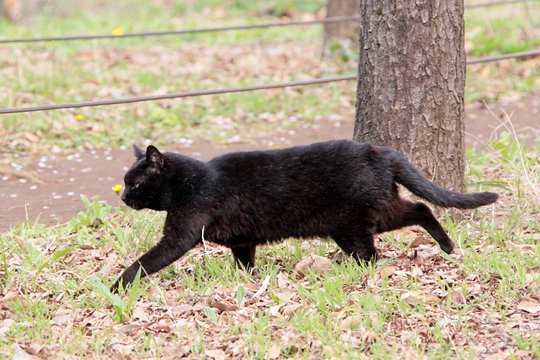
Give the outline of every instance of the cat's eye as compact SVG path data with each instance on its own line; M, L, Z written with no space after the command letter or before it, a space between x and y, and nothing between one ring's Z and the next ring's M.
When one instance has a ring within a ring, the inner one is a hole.
M135 184L131 187L134 189L135 189L139 188L142 183L143 182L136 182L138 183L133 183Z

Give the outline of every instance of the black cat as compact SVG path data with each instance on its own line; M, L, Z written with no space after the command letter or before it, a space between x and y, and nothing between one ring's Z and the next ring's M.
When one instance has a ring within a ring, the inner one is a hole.
M161 153L152 145L145 152L134 145L137 160L125 176L125 189L121 199L135 210L146 208L167 211L163 237L156 245L125 270L112 287L117 292L120 280L126 285L132 282L138 270L142 265L142 276L154 273L175 261L202 241L202 231L206 240L231 248L236 263L247 268L254 267L256 246L292 237L332 237L343 251L360 260L375 260L377 255L373 235L411 225L420 225L438 242L443 251L451 254L454 244L426 205L399 198L397 182L419 196L441 207L474 208L495 202L499 195L488 192L465 194L446 190L427 180L399 153L389 148L345 140L339 140L277 150L231 153L203 162L175 153Z

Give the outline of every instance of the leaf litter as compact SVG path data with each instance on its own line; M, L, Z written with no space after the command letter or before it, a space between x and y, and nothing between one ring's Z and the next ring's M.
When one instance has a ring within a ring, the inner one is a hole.
M208 242L206 250L198 247L174 266L178 274L174 281L162 280L138 299L126 323L117 323L109 316L110 306L89 308L80 301L93 295L91 289L76 290L64 289L53 290L50 296L31 289L51 288L51 283L62 284L71 279L84 280L73 276L72 269L86 268L89 274L98 272L111 279L118 271L118 251L111 241L103 241L102 245L81 245L44 270L44 275L34 272L24 275L34 277L35 285L24 285L22 276L0 295L0 333L16 340L15 356L21 358L58 356L64 351L57 345L28 341L16 335L16 329L31 325L17 324L13 305L23 297L40 298L53 310L49 316L50 333L74 340L79 332L90 340L98 334L109 334L111 344L102 350L106 357L135 357L141 336L158 341L160 354L166 357L183 356L197 358L202 354L213 359L243 358L252 351L273 359L305 353L315 357L354 351L367 351L380 339L405 351L414 353L415 342L421 339L425 350L435 350L449 341L455 349L466 349L480 357L509 357L512 353L524 358L530 357L533 353L517 349L513 333L518 330L525 339L539 332L540 309L538 293L528 291L524 288L513 304L505 303L506 321L494 310L501 306L498 293L501 280L468 271L460 261L471 252L485 253L487 246L480 244L452 256L453 262L442 256L436 244L417 240L421 233L413 229L396 235L412 245L403 251L390 246L387 241L379 241L380 250L385 256L373 275L358 273L368 281L359 280L343 287L348 301L334 308L325 307L334 323L331 327L339 335L338 346L323 342L315 333L300 331L297 318L309 318L321 312L317 300L302 293L302 288L312 292L321 287L320 283L332 278L331 252L325 256L315 255L310 245L303 247L304 258L297 262L294 273L289 274L282 266L275 275L241 275L234 287L215 283L202 292L179 288L177 284L185 276L195 276L209 257L230 261L227 249ZM386 314L366 308L357 303L366 293L374 295L378 302L390 301L385 295L388 291L397 293L399 300L414 309L403 313L393 310ZM268 344L250 343L250 337L243 331L234 331L237 327L248 329L266 316L273 329L264 336ZM8 260L8 269L21 266L23 260L15 255ZM105 239L108 229L103 225L95 230L95 236ZM112 215L119 224L124 221L125 215L119 213ZM92 356L92 346L85 346L80 353ZM538 290L538 281L530 280L526 286ZM44 247L44 253L51 255L58 247ZM243 303L238 303L238 290L244 288ZM442 338L434 337L433 326L440 328ZM47 237L41 236L33 240L45 245ZM70 301L61 300L60 292L69 294ZM183 271L194 264L191 273ZM174 339L182 339L182 343L175 345ZM205 346L197 347L202 338Z

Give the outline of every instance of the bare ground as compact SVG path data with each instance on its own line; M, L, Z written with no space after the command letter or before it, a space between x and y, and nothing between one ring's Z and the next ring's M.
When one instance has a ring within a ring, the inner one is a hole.
M26 221L53 224L65 221L84 208L79 198L80 193L90 197L96 196L114 205L121 202L111 189L114 184L122 184L123 174L133 161L131 149L100 150L44 157L36 156L22 156L0 165L0 231L4 231L17 224ZM477 104L466 106L466 145L481 148L488 147L488 142L503 131L515 132L518 138L533 142L540 136L540 95L532 94L518 101L488 106ZM222 146L200 141L182 147L177 144L166 149L176 151L205 160L226 152L248 150L305 144L317 141L352 137L353 120L344 121L340 116L334 119L322 119L311 124L299 124L295 130L287 130L282 133L274 133L245 142Z

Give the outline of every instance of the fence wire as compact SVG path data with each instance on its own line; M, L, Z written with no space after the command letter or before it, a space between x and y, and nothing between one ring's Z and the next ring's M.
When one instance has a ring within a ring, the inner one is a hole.
M46 37L7 39L0 39L0 44L8 44L46 42L63 42L93 40L118 39L141 37L151 37L181 35L209 33L229 31L250 30L271 28L275 27L298 26L347 22L360 20L360 16L355 15L353 16L342 16L311 20L301 21L275 22L260 24L217 27L194 29L175 30L167 31L157 31L137 32L121 34L83 35L68 36ZM478 8L517 3L524 3L539 0L501 0L497 1L484 3L465 5L465 9L472 8Z
M98 35L83 35L73 36L51 37L45 37L21 39L6 39L0 40L0 44L28 43L39 42L71 41L88 40L117 39L139 37L152 37L161 36L182 35L208 33L230 31L264 29L276 27L296 26L300 26L316 24L323 24L356 21L360 20L360 16L341 16L337 17L330 17L322 19L310 20L303 20L283 22L276 22L260 24L217 27L166 31L155 31L143 32L127 33L119 35L110 34Z
M160 95L154 95L114 99L106 99L73 103L43 105L17 108L10 108L0 109L0 114L10 114L76 108L135 103L140 102L192 97L221 94L273 89L291 87L304 86L334 82L353 80L357 78L356 74L345 75L306 80L295 81L279 83L229 88L192 91ZM540 49L530 51L469 59L467 62L468 65L518 58L534 56L540 55Z

